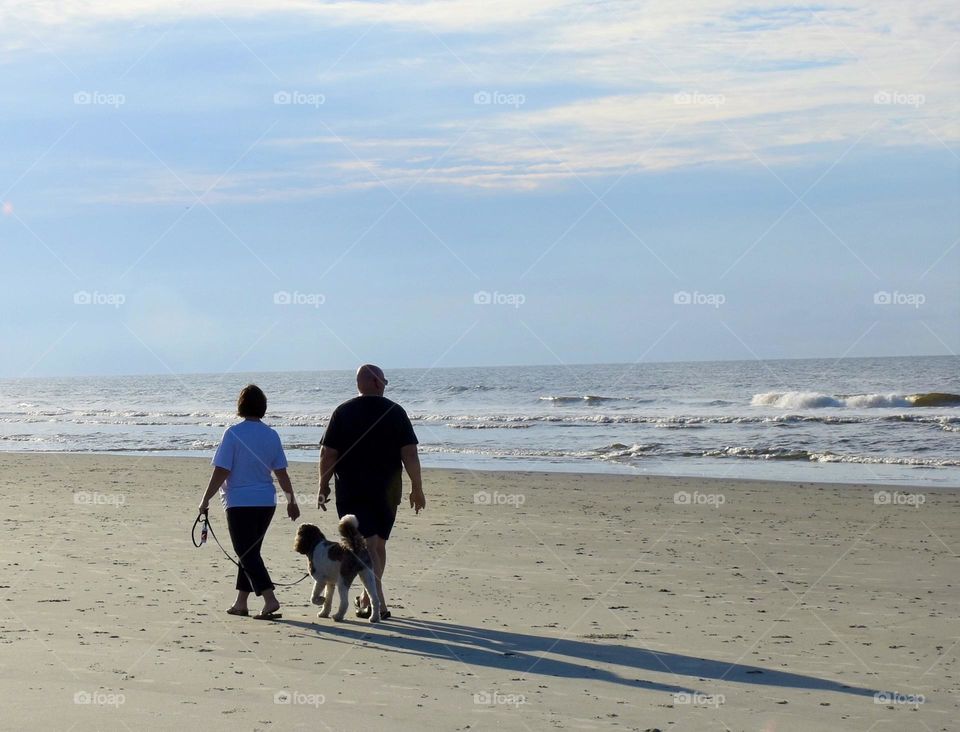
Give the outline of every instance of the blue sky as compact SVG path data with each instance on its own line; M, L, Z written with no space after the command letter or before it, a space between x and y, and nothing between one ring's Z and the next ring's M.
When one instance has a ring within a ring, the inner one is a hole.
M53 2L30 8L0 0L0 135L0 211L2 376L348 368L365 359L392 367L943 354L960 351L960 84L959 12L953 3L925 3L920 10L889 2L805 6L730 3L408 2Z

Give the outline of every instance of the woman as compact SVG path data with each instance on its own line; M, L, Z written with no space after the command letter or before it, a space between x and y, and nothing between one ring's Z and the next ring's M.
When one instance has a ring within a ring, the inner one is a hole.
M279 435L261 421L267 410L267 400L262 390L255 385L248 385L242 390L238 399L237 414L245 419L226 430L212 462L214 470L199 507L200 512L206 512L211 498L218 489L225 509L227 524L234 549L242 566L238 573L236 587L238 593L237 600L227 613L233 615L248 616L247 602L251 591L264 598L264 607L254 618L268 620L281 617L279 604L273 592L274 588L260 553L263 540L273 517L276 506L276 493L271 475L273 471L287 499L287 513L291 520L296 520L300 514L287 471L287 462Z

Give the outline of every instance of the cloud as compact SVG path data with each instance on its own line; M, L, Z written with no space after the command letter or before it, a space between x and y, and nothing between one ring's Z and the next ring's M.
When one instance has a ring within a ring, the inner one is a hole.
M574 3L551 0L314 3L301 0L182 2L128 0L122 2L0 3L0 28L8 15L49 28L99 27L103 33L121 23L218 16L236 23L255 17L290 17L325 28L331 24L393 29L396 52L405 59L402 75L389 67L395 59L374 53L345 53L327 79L332 86L343 79L375 99L377 78L390 73L391 83L433 88L446 96L405 105L402 118L383 120L371 105L325 123L326 131L303 121L302 131L261 143L274 155L258 158L259 169L235 170L218 182L206 200L251 202L302 198L387 185L404 188L414 184L524 190L581 179L613 177L693 165L762 164L773 166L821 156L827 166L851 145L948 147L960 140L956 31L960 18L956 3L935 1L919 6L886 0L807 7L760 1L746 8L739 2ZM144 170L139 191L126 185L89 194L99 201L161 202L185 197L165 177ZM220 176L197 165L177 173L201 190ZM446 64L418 60L424 36ZM250 100L250 114L265 114L261 96ZM450 103L450 88L462 102Z

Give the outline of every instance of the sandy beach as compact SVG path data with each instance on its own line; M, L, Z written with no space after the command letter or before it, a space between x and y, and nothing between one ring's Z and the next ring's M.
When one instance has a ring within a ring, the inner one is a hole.
M960 545L960 493L938 490L599 475L426 471L427 511L419 516L402 507L390 548L386 583L394 618L376 626L351 616L341 623L316 618L308 582L278 590L284 620L270 623L224 615L233 597L234 569L213 543L195 550L188 536L209 462L197 459L3 454L0 475L7 504L4 526L0 674L4 729L351 729L898 730L960 730L958 549ZM276 582L302 577L306 562L292 550L295 525L277 517L265 542L265 559ZM333 533L336 514L315 509L315 465L295 463L290 471L307 520ZM212 513L213 527L225 541L226 526L219 506Z

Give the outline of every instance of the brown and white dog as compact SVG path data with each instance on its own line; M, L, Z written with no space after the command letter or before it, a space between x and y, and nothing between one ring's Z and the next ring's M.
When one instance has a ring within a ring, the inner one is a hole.
M339 608L332 618L336 621L341 621L347 611L349 588L358 574L371 599L372 611L369 619L370 623L380 622L380 605L375 576L365 540L359 531L357 517L351 514L343 517L338 525L342 540L338 543L329 541L317 526L303 523L298 530L294 548L299 553L308 557L310 575L314 578L315 584L311 600L313 604L323 606L317 617L328 617L331 610L335 585L339 593Z

